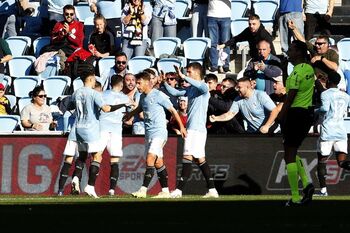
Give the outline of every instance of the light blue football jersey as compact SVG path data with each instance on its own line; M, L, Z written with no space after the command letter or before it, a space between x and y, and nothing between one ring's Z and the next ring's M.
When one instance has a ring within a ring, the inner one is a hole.
M141 93L140 101L140 105L143 111L144 116L145 130L145 136L147 139L160 138L166 140L168 135L167 128L167 124L166 115L164 109L168 109L172 107L172 103L170 102L169 97L162 92L153 88L152 91L146 95Z
M98 141L100 137L100 129L98 117L99 117L100 108L104 105L101 93L87 87L82 87L75 91L72 96L72 100L75 106L76 110L76 119L74 125L70 134L69 135L69 140L87 143L92 142Z
M320 108L320 111L325 113L323 119L321 126L321 132L320 136L321 140L347 140L347 134L346 129L344 123L344 118L350 103L349 99L349 95L342 91L336 88L331 88L321 93L321 100L322 104Z
M241 112L244 118L247 122L247 132L257 132L261 126L265 123L268 118L271 111L276 107L274 103L265 91L253 90L253 94L250 98L246 99L247 98L237 97L233 102L229 111L235 113Z
M123 107L115 111L111 112L105 112L101 111L101 114L99 118L100 122L100 130L103 131L112 132L116 133L121 136L122 134L122 119L127 108ZM128 96L121 92L117 92L112 90L107 90L103 92L102 97L105 104L112 105L126 104L130 102Z
M188 96L188 103L189 107L188 112L188 117L186 125L187 130L194 130L202 132L207 132L206 126L207 116L208 105L210 96L209 89L207 85L204 81L200 81L192 79L193 78L186 77L185 80L192 85L182 90L178 90L172 87L165 83L165 87L171 95L176 96Z

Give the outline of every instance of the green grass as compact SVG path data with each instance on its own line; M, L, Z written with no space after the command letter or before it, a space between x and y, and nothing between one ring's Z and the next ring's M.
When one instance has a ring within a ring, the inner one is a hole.
M235 195L221 196L217 199L204 199L197 195L187 195L182 198L178 199L154 199L150 197L143 199L137 199L129 195L117 196L113 197L107 196L102 196L98 200L84 195L76 196L67 195L62 197L52 196L28 195L0 195L0 205L20 205L27 204L31 205L40 204L68 204L97 203L129 202L202 202L213 201L222 202L220 201L228 202L238 202L247 201L251 202L258 201L282 201L287 200L291 197L287 195ZM350 201L350 196L330 196L328 197L314 197L314 200L337 201Z

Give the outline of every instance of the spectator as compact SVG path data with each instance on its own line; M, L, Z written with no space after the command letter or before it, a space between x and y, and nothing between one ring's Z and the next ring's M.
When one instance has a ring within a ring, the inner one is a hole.
M208 73L210 74L207 74L205 78L205 82L207 83L209 90L209 91L211 94L211 95L216 93L218 86L217 88L218 84L218 77L214 74L212 73Z
M51 32L54 26L55 26L57 22L60 22L65 20L64 11L64 7L67 5L73 5L74 1L72 0L47 0L48 13L49 19L49 28Z
M95 66L96 68L96 74L100 74L99 70L98 69L98 62L101 58L109 56L115 49L114 42L114 38L111 32L106 29L106 19L101 15L96 15L94 18L94 24L95 28L93 33L90 35L88 45L89 51L92 53L95 58L96 62L97 62Z
M5 68L5 63L12 59L12 54L8 44L7 41L2 38L0 38L0 83L2 82L4 78Z
M330 23L330 18L332 17L335 0L305 0L305 8L304 10L306 18L305 25L305 36L306 40L310 40L314 36L315 32L320 32L320 34L325 34L330 35L331 24Z
M98 14L103 15L107 22L107 27L108 31L112 33L114 38L119 36L117 32L122 30L122 26L120 17L120 13L122 9L116 9L115 5L117 1L121 1L119 0L111 0L113 1L107 0L88 0L91 12L92 12L96 15ZM114 11L116 10L120 11L117 13Z
M178 78L176 73L174 72L167 72L165 75L165 82L170 86L174 88L177 88L177 82ZM171 95L164 86L164 85L161 84L160 88L160 92L161 91L166 94L169 98L174 107L177 109L178 108L174 106L178 106L178 98L174 96ZM169 120L171 115L167 114L166 113L168 121Z
M128 59L127 55L123 52L117 52L115 56L115 64L110 70L100 71L101 80L105 80L108 84L107 83L107 88L110 89L110 80L111 76L115 74L119 75L123 77L128 73L127 66Z
M80 22L75 19L75 9L73 5L65 5L63 8L64 20L56 23L52 31L51 36L51 46L47 47L46 49L42 49L41 53L43 53L43 50L46 51L49 49L56 51L60 49L64 52L66 57L68 57L78 48L83 48L84 32L84 25Z
M279 28L281 47L283 55L286 56L288 49L289 45L291 42L291 32L288 26L288 21L292 20L295 24L301 34L304 34L303 8L303 1L305 0L281 0L280 3L279 10L280 14L279 21Z
M50 108L46 103L46 99L47 95L46 96L45 91L42 86L37 86L28 94L32 99L30 104L26 105L20 113L21 117L21 123L25 130L32 131L46 131L55 129L56 123L53 119Z
M208 10L208 6L209 0L192 0L192 14L191 23L192 37L201 37L206 36L204 37L209 37L208 27L207 18Z
M151 26L152 28L152 43L160 37L176 37L176 25L177 23L176 18L174 13L175 5L176 0L154 0L154 1Z
M256 89L259 90L264 91L269 95L273 93L273 77L276 77L282 75L282 71L280 67L280 59L271 53L271 50L269 42L265 40L261 40L257 45L258 51L258 56L251 59L246 68L245 72L254 72L254 78L256 82Z
M148 25L152 17L151 9L149 9L149 5L145 5L142 0L131 0L127 5L126 3L122 13L122 21L124 25L122 50L127 56L130 59L135 56L141 56L145 55L145 52L147 47L148 29Z
M5 96L5 89L4 85L0 82L0 115L7 115L11 113L11 107L9 99Z
M217 72L218 70L219 50L218 52L217 46L229 40L230 36L231 12L231 4L230 0L219 0L221 1L213 0L209 0L208 11L208 25L209 37L211 40L211 46L209 50L209 56L211 65L210 70L212 72ZM222 67L224 72L229 72L230 52L229 48L224 49L223 47L224 52L228 55L224 62Z
M221 49L227 46L231 46L229 47L235 46L236 42L248 41L250 50L249 52L251 57L258 57L258 50L256 46L260 40L265 40L270 43L271 53L271 54L276 55L276 54L273 43L273 38L260 22L260 17L254 14L249 16L249 26L238 35L225 42L224 44L220 44L217 49Z
M17 35L16 24L17 12L18 12L16 0L4 0L0 2L0 37L2 38L6 38L11 36L15 36Z
M186 129L186 125L188 116L187 112L188 104L188 97L182 96L183 97L178 97L178 102L177 111L183 125ZM181 135L180 127L175 118L173 117L171 117L169 122L168 125L169 131L178 135Z
M244 77L238 80L237 88L239 93L239 95L232 104L229 111L218 116L212 115L209 118L211 122L222 121L226 121L230 120L239 112L241 112L247 124L247 132L252 133L259 132L259 129L267 119L272 111L276 106L271 99L265 92L253 89L251 86L250 78Z
M234 100L238 96L238 92L234 89L236 88L236 84L234 80L230 78L224 78L220 84L221 89L220 93L211 96L209 100L208 112L208 116L213 115L221 115L229 110ZM232 119L226 122L214 122L208 130L208 133L215 134L222 134L241 133L245 132L243 126L242 128L243 123L241 121L241 117L233 117Z

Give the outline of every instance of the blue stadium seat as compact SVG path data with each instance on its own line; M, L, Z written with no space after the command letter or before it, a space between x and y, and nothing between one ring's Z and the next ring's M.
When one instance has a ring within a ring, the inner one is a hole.
M13 57L17 56L21 56L26 54L28 50L31 45L31 38L27 36L13 36L6 39L6 40L9 45L9 47L11 51Z
M162 54L174 55L176 52L179 47L180 49L181 43L181 39L176 37L161 37L156 40L153 43L154 54L155 58L159 58Z
M20 124L20 116L16 115L0 115L0 132L13 132Z
M73 91L75 91L80 88L84 86L84 85L83 81L79 78L78 78L74 79L74 80L72 84L73 86Z
M63 76L52 76L48 78L43 81L43 85L48 98L52 99L50 101L50 102L54 101L59 97L65 94L66 90L70 87L71 83L71 79L69 76L65 76L61 75Z
M13 57L8 63L9 69L9 73L11 77L17 77L30 75L30 73L36 59L34 56L32 56L26 55L28 56L23 56Z
M247 11L249 7L248 4L248 2L244 0L231 0L231 20L237 19L244 18Z
M176 58L161 58L157 63L157 68L159 72L162 71L165 73L172 72L176 72L174 65L179 66L177 67L182 67L182 62L180 61Z
M231 31L232 37L236 36L246 29L248 26L248 18L243 18L245 19L240 19L232 20L231 23ZM247 54L249 50L249 45L248 41L242 41L244 42L240 42L236 43L237 50L237 54L242 54L242 67L245 67L247 59Z
M39 37L34 40L33 43L33 47L34 55L36 58L39 57L40 52L43 47L49 44L50 44L51 38L50 36L42 36L44 37Z
M13 95L5 95L8 99L10 103L10 106L12 111L16 109L15 108L17 103L17 97Z
M26 97L28 97L28 93L34 89L34 88L40 84L38 80L40 79L36 76L22 76L24 77L19 77L17 78L13 81L14 95L19 98Z
M272 30L274 20L275 20L276 15L278 8L278 4L276 1L272 0L262 0L254 3L254 6L253 4L255 14L259 15L261 23L269 30L270 29Z
M187 64L188 64L195 61L200 63L203 64L206 54L207 49L211 47L211 42L210 38L202 37L192 37L190 38L189 38L183 42L184 55L187 60L188 60Z
M3 79L1 83L3 84L5 88L5 93L7 89L11 87L12 82L12 78L10 76L4 75Z
M81 22L84 22L86 18L90 17L94 17L94 13L90 11L90 7L89 7L88 3L85 2L81 2L76 5L75 6L75 10L77 19Z
M145 69L154 66L155 60L156 60L154 57L150 56L135 56L128 61L128 69L130 73L136 74Z
M191 6L190 6L188 1L184 0L176 0L175 5L174 13L176 18L180 20L188 20L191 18L187 16L189 12Z
M21 97L23 98L19 98L17 102L18 112L21 113L21 112L25 106L31 103L32 98L30 97Z

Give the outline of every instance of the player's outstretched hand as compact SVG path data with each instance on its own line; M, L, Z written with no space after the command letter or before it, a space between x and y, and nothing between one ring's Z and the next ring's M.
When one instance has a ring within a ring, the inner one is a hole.
M212 123L216 121L216 116L214 115L210 115L209 118L210 122L212 122Z

